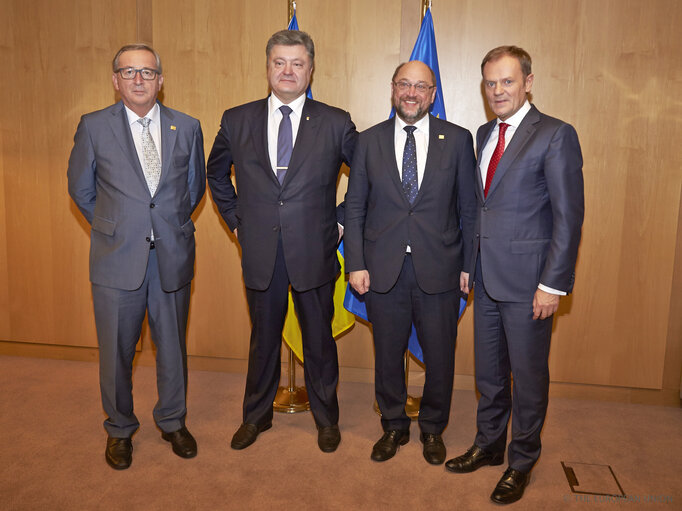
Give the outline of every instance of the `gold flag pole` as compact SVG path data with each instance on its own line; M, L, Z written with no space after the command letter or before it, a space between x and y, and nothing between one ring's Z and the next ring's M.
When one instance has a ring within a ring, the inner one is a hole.
M288 386L279 386L273 404L273 410L282 413L295 413L309 410L310 406L306 388L296 386L295 379L295 366L296 362L293 350L287 345L289 351L288 372ZM295 13L296 5L295 0L288 0L288 20L290 22Z

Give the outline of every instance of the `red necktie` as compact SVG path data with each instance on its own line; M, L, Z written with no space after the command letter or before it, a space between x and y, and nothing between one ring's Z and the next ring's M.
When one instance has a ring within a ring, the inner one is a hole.
M498 164L504 152L505 146L505 133L509 125L505 123L499 123L499 134L498 141L491 158L487 171L484 192L484 197L487 197L488 192L493 178Z

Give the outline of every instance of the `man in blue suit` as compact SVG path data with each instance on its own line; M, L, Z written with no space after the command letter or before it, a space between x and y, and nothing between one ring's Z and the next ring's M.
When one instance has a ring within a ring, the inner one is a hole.
M212 197L228 227L236 233L242 249L242 268L252 327L248 368L243 406L243 423L232 437L231 448L240 450L250 446L260 433L272 427L273 404L280 377L281 336L288 305L288 290L291 285L293 300L302 332L305 381L312 412L318 431L318 446L324 452L335 452L341 440L337 394L338 362L336 346L331 329L334 281L339 269L336 251L340 229L337 225L336 184L341 164L351 162L357 136L356 130L348 112L305 97L314 67L314 43L307 33L295 30L284 30L274 34L266 44L267 75L271 96L226 110L208 160L208 180ZM237 185L235 190L230 177L233 169Z
M491 495L493 502L507 504L521 498L541 449L540 435L547 409L549 380L548 359L553 315L557 310L561 296L571 292L584 212L581 150L576 132L571 125L541 113L527 100L534 80L529 53L515 46L503 46L491 50L484 58L481 67L486 98L497 118L480 127L477 133L478 162L477 185L478 210L469 274L473 276L474 297L474 332L476 384L480 394L477 417L477 435L473 446L464 454L447 462L445 467L452 472L470 472L484 465L499 465L503 463L510 413L512 417L512 437L508 450L508 467ZM464 282L464 291L468 291L469 282Z
M160 57L152 48L141 43L122 47L113 60L113 84L122 101L107 108L83 116L76 131L68 169L69 193L91 227L90 274L99 347L100 383L103 406L107 416L104 425L108 435L105 459L114 469L127 469L132 461L132 435L140 425L133 411L132 386L132 364L146 311L156 350L158 400L153 413L155 421L177 456L191 458L197 454L196 442L185 426L187 378L185 337L195 254L194 227L191 215L205 192L205 170L202 130L197 120L157 103L157 95L163 83Z

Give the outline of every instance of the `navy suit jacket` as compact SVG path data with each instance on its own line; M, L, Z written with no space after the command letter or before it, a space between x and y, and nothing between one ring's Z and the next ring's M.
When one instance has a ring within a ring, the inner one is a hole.
M474 188L475 163L472 136L467 130L448 122L431 116L429 120L429 145L423 178L415 202L411 206L404 193L395 154L394 118L387 120L361 133L352 165L346 201L344 241L346 271L369 270L371 290L384 293L390 290L398 279L409 241L416 278L420 287L425 293L439 293L459 288L460 271L470 266L471 248L476 207Z
M205 192L205 167L202 131L198 120L160 104L162 167L160 181L153 198L149 191L133 140L123 102L118 102L110 107L82 116L75 135L67 173L69 193L91 227L90 279L93 284L126 290L138 289L144 280L150 247L149 238L153 227L162 289L168 292L177 291L193 279L195 253L194 226L191 215Z
M571 292L574 281L574 272L584 213L582 155L576 131L571 125L543 114L532 105L507 147L498 165L487 196L483 197L483 186L480 170L476 173L477 179L476 194L478 201L478 211L469 269L472 277L480 244L481 266L487 293L495 300L518 302L532 300L539 283L561 291ZM493 120L478 128L477 139L479 162L481 153L497 121Z
M336 186L341 163L350 164L357 139L356 129L347 112L307 98L304 104L300 123L287 173L281 187L273 171L269 156L267 134L268 100L264 99L239 106L225 111L207 165L208 181L212 196L222 217L231 230L238 228L238 236L242 251L242 268L246 287L258 290L267 289L272 278L280 234L289 279L295 290L303 291L318 287L333 280L339 269L336 253L338 234L336 211ZM230 178L233 165L235 174L236 190Z

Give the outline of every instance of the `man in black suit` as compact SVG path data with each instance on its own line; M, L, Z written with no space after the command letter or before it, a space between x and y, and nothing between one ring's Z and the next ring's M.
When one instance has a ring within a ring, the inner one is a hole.
M334 279L339 270L336 248L340 234L336 216L336 184L341 163L350 163L358 134L348 113L305 97L314 67L314 43L306 32L285 30L273 34L266 46L268 82L272 93L269 97L233 108L225 112L208 161L208 180L213 199L228 227L236 233L242 249L242 267L252 326L249 361L243 409L243 423L232 438L231 448L243 449L255 441L259 433L272 427L272 407L279 381L281 335L287 308L289 285L302 331L305 380L312 411L318 430L318 445L323 452L334 452L340 441L336 388L338 381L338 357L331 329ZM232 165L235 172L238 195L230 179Z
M474 176L475 166L472 135L465 129L427 114L436 94L435 78L431 69L422 62L412 61L398 66L392 80L392 100L397 116L362 132L352 164L346 203L345 259L352 287L360 294L368 293L366 304L374 335L376 398L381 411L384 434L374 446L371 457L376 461L384 461L394 456L398 448L409 440L410 420L405 413L406 391L403 359L413 322L423 349L426 375L419 416L423 454L430 464L444 463L446 451L441 435L448 422L454 373L454 357L462 273L468 265L475 215Z
M447 462L446 469L455 472L471 472L484 465L503 464L510 414L512 418L512 438L508 448L508 467L491 495L493 502L505 504L520 500L529 481L529 474L541 452L540 434L547 410L549 381L548 361L553 315L558 308L560 296L571 292L584 212L581 148L575 129L567 123L540 113L527 99L533 83L530 55L514 45L492 49L484 58L481 67L486 98L496 118L480 127L477 133L478 163L476 194L479 203L469 271L473 273L474 295L474 336L476 384L480 394L477 418L477 433L474 444L466 453Z

